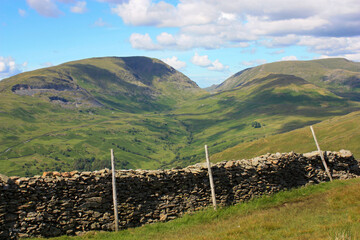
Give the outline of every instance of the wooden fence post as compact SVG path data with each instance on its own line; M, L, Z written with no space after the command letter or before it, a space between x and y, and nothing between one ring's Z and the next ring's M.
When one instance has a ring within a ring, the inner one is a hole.
M111 157L112 175L112 181L113 199L114 211L114 215L115 231L118 231L118 208L117 201L116 184L115 171L114 160L114 156L113 149L111 149Z
M333 181L332 177L327 166L326 162L324 158L323 153L321 150L319 145L314 131L312 126L310 126L310 128L312 132L313 137L315 142L320 156L325 169L328 176L331 182L332 181Z
M209 176L210 185L211 189L212 201L214 209L215 210L217 209L216 200L214 184L213 179L211 167L208 155L208 149L206 144L205 147L205 151L207 164Z

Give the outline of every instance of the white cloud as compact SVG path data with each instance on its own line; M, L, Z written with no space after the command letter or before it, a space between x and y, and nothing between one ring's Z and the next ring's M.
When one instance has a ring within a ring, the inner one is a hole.
M161 34L157 36L157 41L160 45L167 46L173 45L177 43L176 42L175 37L171 34L164 32L162 33Z
M196 52L192 58L191 61L192 63L198 66L204 67L208 67L212 65L212 63L208 56L208 55L201 56Z
M27 4L32 8L37 11L40 15L47 17L57 17L61 15L62 13L58 8L55 3L51 0L26 0Z
M178 70L179 70L186 67L186 62L181 61L175 56L174 56L170 58L162 59L162 61L163 61L167 64L173 67Z
M18 12L20 16L25 17L26 15L26 11L22 9L18 9Z
M158 50L159 48L160 47L155 44L154 44L151 38L147 32L145 35L134 33L130 36L130 38L129 40L133 48L139 49L150 50Z
M176 27L179 31L174 34L162 33L153 39L143 39L148 47L144 48L142 43L137 45L142 49L176 49L184 50L198 48L210 49L224 47L247 47L254 44L260 44L272 48L282 48L295 45L308 46L310 51L326 55L325 51L320 50L322 43L306 45L303 38L314 38L323 39L326 43L328 39L357 38L360 34L360 0L345 0L341 1L329 0L302 0L301 2L292 0L265 0L243 1L224 0L220 1L214 0L182 0L172 5L164 1L138 0L98 0L98 1L111 3L113 13L121 17L125 24L137 26ZM357 48L356 53L360 52Z
M193 57L192 56L191 62L196 65L201 67L205 67L209 70L214 71L223 71L229 69L229 66L223 65L217 58L216 60L212 62L207 55L200 56L196 51Z
M113 13L117 14L123 19L124 23L138 26L139 25L161 25L161 22L165 19L170 19L174 17L173 12L176 8L172 5L161 1L158 3L152 3L151 0L131 0L127 2L117 5L111 9Z
M215 71L223 71L229 69L229 66L223 65L218 59L214 61L211 66L207 67L208 70Z
M289 46L297 44L299 41L300 40L299 37L294 34L289 34L289 35L277 37L273 37L270 39L266 39L268 40L261 41L261 44L267 47L272 48L276 48Z
M87 10L86 5L87 5L86 1L79 1L77 2L76 3L76 4L70 8L71 12L76 13L81 13L79 14L86 12Z
M22 72L25 67L27 66L27 62L25 62L22 64L16 64L15 60L11 57L4 57L0 56L0 79L6 78L17 74Z
M280 60L285 61L291 61L298 60L296 56L290 55L292 56L288 56L282 57L282 59Z

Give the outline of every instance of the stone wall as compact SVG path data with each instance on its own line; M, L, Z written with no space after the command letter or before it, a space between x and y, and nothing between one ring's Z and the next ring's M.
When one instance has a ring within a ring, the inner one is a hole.
M40 236L49 237L67 234L71 235L90 230L102 230L109 231L113 229L113 219L111 173L107 168L101 171L89 172L80 172L76 171L63 173L51 172L29 178L0 176L0 239L15 239L19 237ZM207 170L204 164L197 164L182 169L160 170L118 170L116 175L120 225L122 228L135 227L148 223L171 220L184 213L198 210L211 205L211 198ZM329 181L323 169L319 155L315 153L300 154L292 153L267 154L253 159L222 162L212 165L217 202L222 205L229 205L248 200L254 197L308 184ZM334 179L342 179L351 178L359 175L358 163L350 152L343 150L339 152L327 152L326 157Z

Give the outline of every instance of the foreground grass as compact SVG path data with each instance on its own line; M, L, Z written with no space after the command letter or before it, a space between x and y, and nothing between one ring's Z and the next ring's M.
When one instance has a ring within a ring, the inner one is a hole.
M300 188L256 199L249 202L230 207L223 208L216 211L209 209L190 215L186 215L179 219L165 223L154 224L132 229L124 230L117 233L91 232L81 237L71 237L65 236L51 239L58 240L103 239L174 239L360 239L360 178L350 180L327 183Z

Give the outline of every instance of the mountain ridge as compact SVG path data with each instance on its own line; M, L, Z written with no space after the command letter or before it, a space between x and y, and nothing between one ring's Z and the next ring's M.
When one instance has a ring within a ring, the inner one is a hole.
M306 61L283 61L270 63L257 66L258 67L248 68L236 73L227 79L214 90L217 91L222 91L229 90L254 79L264 77L270 74L286 74L300 77L318 86L323 87L331 91L337 95L353 100L359 101L358 94L360 91L360 63L356 62L353 62L343 58L330 58L328 59L322 59Z
M27 95L36 96L44 99L56 96L55 100L65 105L95 107L99 107L106 106L112 108L121 103L122 105L132 102L131 107L137 106L140 110L146 110L148 104L153 108L159 110L167 106L162 106L164 102L159 99L163 97L170 98L175 94L177 98L184 98L187 91L198 92L202 91L197 84L184 75L168 65L159 60L145 57L106 57L102 58L92 58L64 63L57 66L32 71L17 75L2 81L0 85L0 92L9 91L10 87L12 92L21 95ZM176 90L176 93L164 91L164 89L169 89ZM124 108L120 110L130 110L130 108Z

